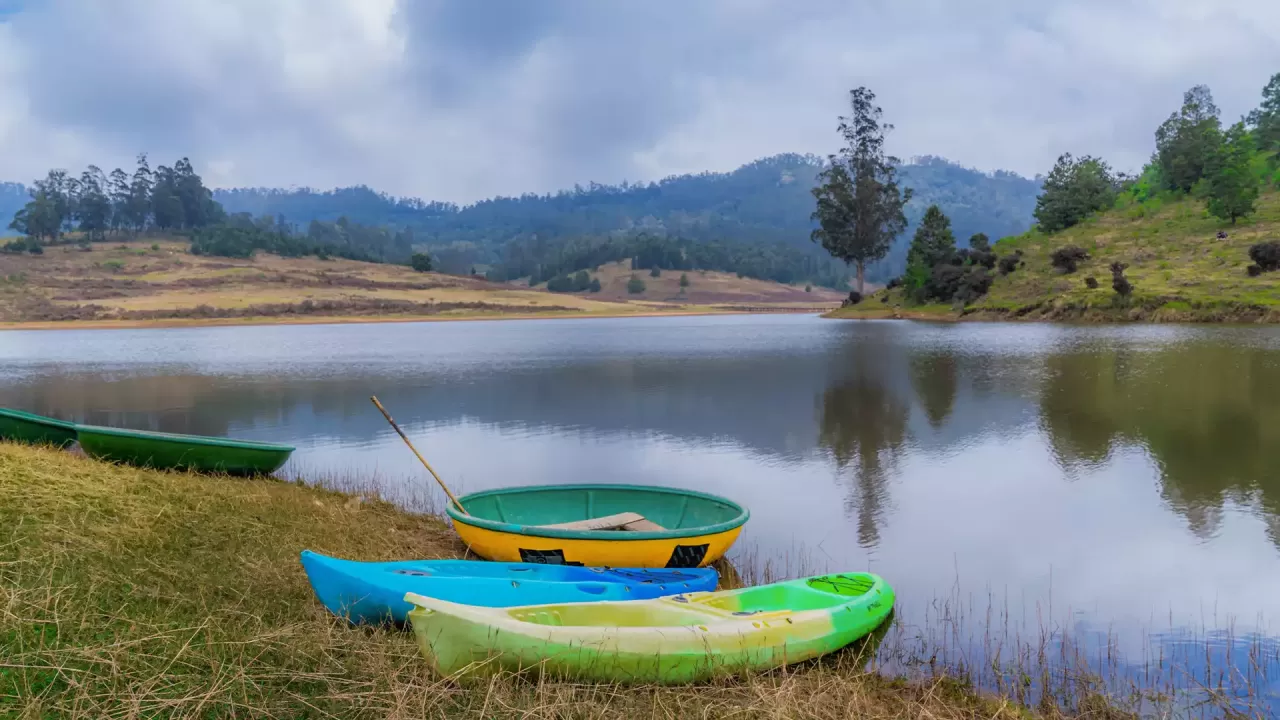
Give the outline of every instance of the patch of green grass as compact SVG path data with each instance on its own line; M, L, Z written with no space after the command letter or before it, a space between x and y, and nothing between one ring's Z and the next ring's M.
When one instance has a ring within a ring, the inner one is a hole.
M1100 302L1102 296L1111 296L1109 265L1115 260L1129 264L1126 274L1140 296L1151 298L1181 297L1194 304L1188 310L1193 313L1212 308L1220 315L1222 308L1275 307L1280 296L1280 272L1247 279L1248 247L1262 239L1280 236L1280 192L1266 190L1260 198L1256 215L1234 226L1206 215L1202 201L1162 192L1137 204L1132 198L1119 201L1116 209L1095 217L1085 223L1050 236L1034 231L998 241L995 246L1001 255L1022 249L1026 265L1008 276L997 276L988 295L976 304L980 309L1011 310L1031 305L1046 306L1059 302ZM1064 280L1049 264L1050 252L1067 244L1089 248L1090 257L1076 274ZM1093 292L1084 288L1082 278L1092 275L1101 286ZM1225 240L1215 237L1219 229L1228 232Z

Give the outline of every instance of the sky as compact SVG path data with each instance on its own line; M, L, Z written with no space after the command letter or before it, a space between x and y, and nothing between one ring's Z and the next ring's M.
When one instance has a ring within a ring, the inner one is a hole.
M336 187L363 184L394 194L457 202L604 182L645 181L688 172L727 171L762 156L785 152L828 154L838 148L837 117L848 112L849 89L871 87L893 128L886 147L901 158L934 154L984 171L1007 169L1029 176L1047 172L1060 152L1100 155L1119 170L1137 171L1152 153L1155 129L1193 84L1209 84L1227 122L1253 109L1270 75L1280 71L1280 1L1260 0L510 0L0 0L0 180L31 181L51 168L130 167L137 152L148 152L154 166L188 156L210 186Z

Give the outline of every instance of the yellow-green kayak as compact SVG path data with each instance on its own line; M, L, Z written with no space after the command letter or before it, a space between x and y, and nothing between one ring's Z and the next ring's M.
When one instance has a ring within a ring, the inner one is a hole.
M403 599L415 606L408 615L422 653L443 676L519 670L535 667L554 676L608 682L672 683L703 681L717 674L769 669L830 653L873 631L890 614L895 598L892 588L879 576L861 573L818 576L738 590L692 593L649 600L557 604L494 608L457 604L408 592Z

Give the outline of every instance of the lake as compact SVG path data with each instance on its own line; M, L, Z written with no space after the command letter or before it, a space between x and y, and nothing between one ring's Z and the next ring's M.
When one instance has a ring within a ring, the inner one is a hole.
M1250 664L1253 690L1276 691L1276 629L1268 616L1280 597L1280 328L1169 325L1101 326L824 320L809 315L739 316L0 332L0 404L90 423L287 442L299 447L283 474L355 489L375 488L412 509L443 506L431 480L369 400L376 394L456 493L514 484L590 482L667 484L722 494L747 506L753 514L731 556L743 568L778 576L833 570L868 570L885 575L898 591L897 643L942 646L952 660L980 666L999 642L1042 643L1061 651L1065 637L1121 674L1148 673L1155 664L1177 684L1203 677L1223 661Z

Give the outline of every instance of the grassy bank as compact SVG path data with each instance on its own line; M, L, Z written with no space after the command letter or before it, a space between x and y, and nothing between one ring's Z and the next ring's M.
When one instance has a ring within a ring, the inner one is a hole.
M408 514L384 503L280 481L212 478L108 466L73 454L0 443L0 717L387 717L586 718L590 717L1017 718L1028 714L1009 703L980 696L951 681L909 683L867 674L856 651L804 667L706 688L604 687L505 677L480 685L460 685L432 676L407 632L348 628L330 619L312 595L296 555L304 548L365 560L457 556L465 550L439 519Z
M646 290L636 295L625 290L632 271L616 263L599 268L600 293L556 293L519 283L492 283L478 277L415 272L408 267L338 259L286 258L263 254L247 259L193 256L182 240L148 239L134 242L93 244L88 253L73 245L50 246L40 255L0 254L0 327L42 327L203 325L541 317L612 317L722 312L745 306L794 307L835 306L842 294L819 288L804 288L710 272L691 272L685 287L679 285L679 274L666 273L655 279L644 272Z
M1080 225L1049 236L1035 231L1000 241L995 248L1001 257L1021 250L1024 264L1009 275L997 276L988 294L962 310L945 305L912 307L900 290L875 292L857 306L836 311L831 317L864 318L893 316L945 319L1009 319L1102 322L1280 322L1280 272L1269 272L1253 278L1247 275L1249 246L1262 241L1280 239L1280 192L1266 192L1260 197L1256 214L1233 226L1207 214L1203 202L1192 198L1172 199L1157 197L1138 203L1126 197L1116 209L1094 216ZM1074 273L1063 274L1049 262L1052 252L1069 244L1083 248L1090 254ZM1125 274L1134 287L1132 296L1123 300L1112 290L1111 262L1127 263ZM1098 287L1089 288L1085 279L1094 277ZM1219 230L1227 232L1227 238L1216 238Z

